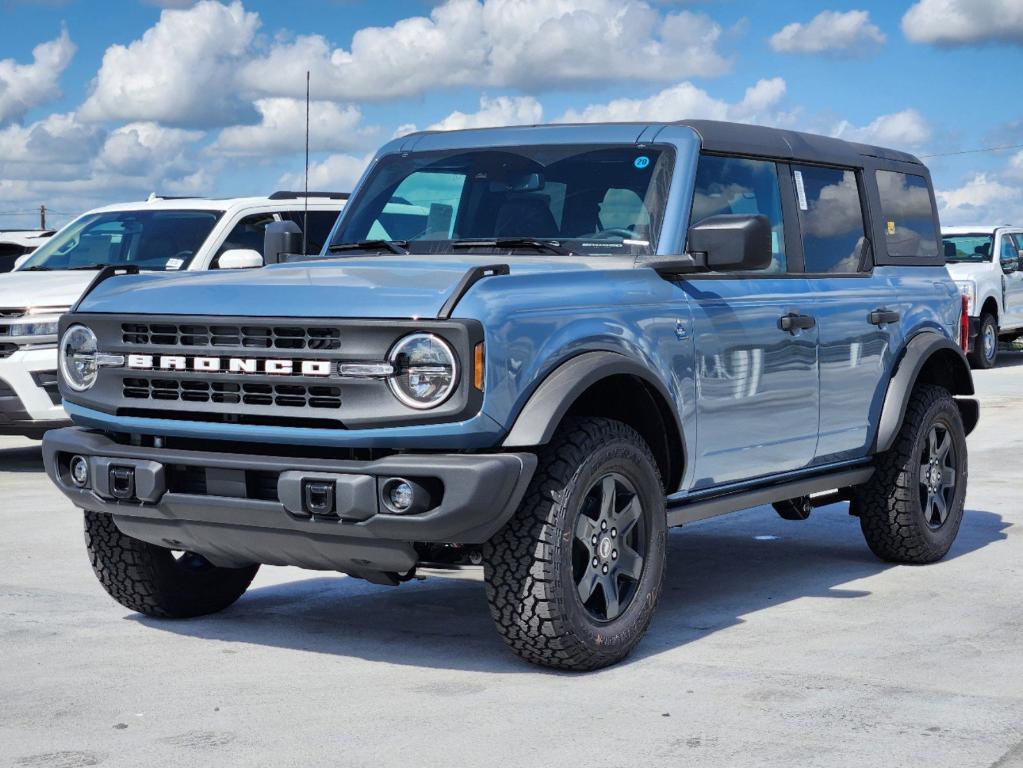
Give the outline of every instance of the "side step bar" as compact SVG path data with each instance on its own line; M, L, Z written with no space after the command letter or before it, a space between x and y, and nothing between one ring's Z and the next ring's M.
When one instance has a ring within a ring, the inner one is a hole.
M758 488L684 502L678 502L674 505L669 504L667 516L668 527L674 527L757 506L860 484L869 480L875 470L873 466L848 469Z

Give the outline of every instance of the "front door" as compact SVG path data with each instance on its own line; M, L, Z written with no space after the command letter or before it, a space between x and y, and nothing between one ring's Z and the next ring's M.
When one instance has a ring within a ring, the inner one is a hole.
M816 320L805 280L787 272L785 224L782 211L778 165L772 161L703 154L698 167L691 219L693 223L715 214L764 214L772 224L772 262L764 271L740 274L699 274L679 281L690 300L696 354L695 363L697 434L694 454L694 490L800 469L812 461L817 440L819 405Z
M1003 287L1003 316L1000 320L1000 327L1005 328L1016 328L1023 327L1023 271L1019 270L1020 262L1017 239L1023 243L1023 236L1006 233L1002 233L998 250L1000 264L1003 271L1002 281Z

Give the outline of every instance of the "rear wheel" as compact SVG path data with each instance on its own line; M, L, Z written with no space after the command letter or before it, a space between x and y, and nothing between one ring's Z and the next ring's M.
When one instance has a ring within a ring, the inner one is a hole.
M899 434L892 448L878 457L875 474L868 483L857 490L855 502L867 544L879 558L892 562L919 564L937 561L947 553L957 534L962 520L968 473L965 433L959 411L950 393L942 387L921 384L914 390Z
M488 600L499 633L515 653L533 663L568 670L588 670L610 665L624 658L642 637L652 616L661 588L665 554L666 518L663 489L651 451L639 434L623 423L603 418L584 418L567 423L541 452L538 471L515 517L485 547L484 560Z
M259 564L236 569L215 566L201 556L190 552L177 553L125 535L116 526L111 515L85 511L85 539L94 573L108 594L125 607L146 615L165 618L185 618L215 613L232 604L245 592L258 570Z
M988 369L994 366L997 359L999 342L997 320L995 316L989 313L984 313L980 320L978 336L975 342L974 349L969 356L969 360L975 369Z

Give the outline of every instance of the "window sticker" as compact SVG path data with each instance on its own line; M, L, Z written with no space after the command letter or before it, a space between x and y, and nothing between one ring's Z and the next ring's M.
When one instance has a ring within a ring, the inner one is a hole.
M644 169L648 167L650 163L650 158L647 156L639 156L634 160L634 164L635 168L640 169Z
M793 172L798 199L799 209L803 211L808 211L808 204L804 185L803 176L801 171L797 170Z
M887 235L894 235L896 231L896 222L890 219L887 223Z
M184 262L182 259L176 258L170 258L166 263L166 270L176 270L180 269Z

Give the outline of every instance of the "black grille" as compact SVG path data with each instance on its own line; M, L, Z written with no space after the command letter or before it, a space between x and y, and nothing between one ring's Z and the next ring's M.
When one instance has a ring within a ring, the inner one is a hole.
M15 352L19 348L15 345L10 343L0 343L0 358L5 358L9 356Z
M18 318L23 317L26 313L26 309L15 309L5 308L0 310L0 318Z
M340 328L317 326L283 326L147 323L122 323L122 342L135 346L154 345L180 347L307 350L325 351L341 349Z
M123 383L123 395L126 399L176 401L201 403L241 404L259 406L277 406L324 409L339 409L341 405L341 387L325 385L246 383L154 378L124 378Z
M166 465L167 488L169 492L201 496L212 495L205 467L189 465ZM245 498L267 501L279 502L278 489L279 473L265 470L245 470Z

